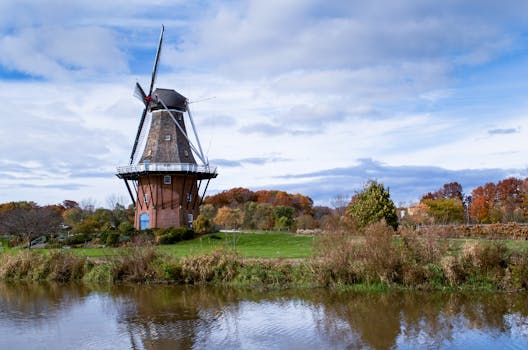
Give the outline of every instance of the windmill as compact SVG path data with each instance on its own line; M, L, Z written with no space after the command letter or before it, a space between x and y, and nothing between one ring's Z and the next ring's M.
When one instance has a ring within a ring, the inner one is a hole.
M140 84L136 82L134 95L140 99L144 105L128 165L118 167L116 176L124 181L135 208L135 227L139 229L177 227L190 225L198 213L199 207L207 189L211 179L217 177L216 167L210 165L202 150L187 98L172 89L154 88L162 46L164 30L162 25L160 37L148 92L148 95ZM188 134L184 119L189 119L193 135ZM205 188L201 190L204 181L206 181Z

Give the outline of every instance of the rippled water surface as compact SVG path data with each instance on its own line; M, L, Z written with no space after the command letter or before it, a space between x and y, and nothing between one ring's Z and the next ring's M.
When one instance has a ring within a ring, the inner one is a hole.
M0 349L296 349L353 349L357 348L384 349L528 349L528 294L458 293L360 293L314 290L271 292L210 288L159 286L131 286L113 287L65 286L53 284L0 284Z

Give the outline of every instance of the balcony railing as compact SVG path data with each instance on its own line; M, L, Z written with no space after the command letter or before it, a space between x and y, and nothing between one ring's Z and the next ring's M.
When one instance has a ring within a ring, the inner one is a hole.
M117 174L126 174L148 172L184 172L201 173L216 174L217 166L201 165L185 163L142 163L137 165L121 166L117 167Z

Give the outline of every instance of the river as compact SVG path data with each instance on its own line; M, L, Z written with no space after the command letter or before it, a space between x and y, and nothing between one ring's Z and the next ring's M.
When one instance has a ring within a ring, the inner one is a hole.
M281 349L465 349L528 349L528 294L476 293L385 292L335 292L323 289L274 291L245 290L226 288L168 286L105 286L42 284L0 284L0 349Z

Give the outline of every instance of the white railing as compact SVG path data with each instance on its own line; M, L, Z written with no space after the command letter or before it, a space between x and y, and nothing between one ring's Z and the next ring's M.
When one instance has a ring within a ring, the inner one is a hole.
M201 165L186 163L142 163L137 165L121 166L117 167L117 174L138 173L147 171L172 172L184 172L207 173L212 174L216 173L217 166Z

